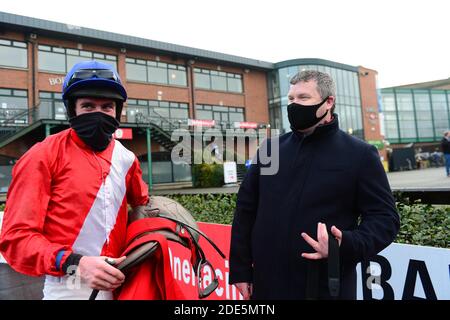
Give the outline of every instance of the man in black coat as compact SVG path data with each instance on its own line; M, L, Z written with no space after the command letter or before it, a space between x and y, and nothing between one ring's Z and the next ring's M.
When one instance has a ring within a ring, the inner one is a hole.
M272 160L279 159L278 172L271 174L260 148L239 190L233 223L230 253L230 283L235 284L246 299L330 299L328 280L328 255L329 237L334 237L339 245L338 249L340 284L339 299L356 299L356 263L378 253L393 241L399 230L399 218L385 172L375 147L340 130L337 114L333 113L336 93L334 82L328 74L315 71L303 71L292 78L289 94L288 117L293 131L266 142ZM311 282L314 274L318 275L317 283ZM315 286L316 292L310 289Z

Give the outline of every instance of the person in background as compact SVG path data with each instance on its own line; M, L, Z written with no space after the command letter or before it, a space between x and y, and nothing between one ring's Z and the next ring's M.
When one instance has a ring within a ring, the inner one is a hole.
M450 177L450 131L446 131L445 133L444 131L444 136L442 140L441 141L441 145L442 151L444 155L445 162L446 172L447 177Z

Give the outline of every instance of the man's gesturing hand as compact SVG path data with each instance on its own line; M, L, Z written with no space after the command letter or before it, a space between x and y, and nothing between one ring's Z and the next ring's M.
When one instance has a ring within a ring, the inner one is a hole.
M314 253L301 253L302 257L314 260L326 258L328 257L328 234L325 223L318 223L317 231L317 235L318 241L316 241L307 234L303 232L301 235L304 239L316 252ZM332 234L338 241L340 246L342 239L342 232L334 226L330 229Z
M83 256L80 261L78 271L82 279L87 282L88 286L93 289L111 291L119 287L123 282L125 278L124 274L113 266L112 266L105 261L106 257ZM115 259L115 265L116 265L122 262L127 257L122 257Z
M253 285L250 283L243 282L239 283L236 283L235 285L243 296L244 300L249 300L252 294L253 289Z

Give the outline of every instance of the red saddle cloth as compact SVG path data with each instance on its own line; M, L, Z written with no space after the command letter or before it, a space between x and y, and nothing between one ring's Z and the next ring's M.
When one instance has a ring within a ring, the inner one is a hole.
M123 285L114 292L114 298L118 300L184 300L185 296L173 276L171 268L168 247L168 241L164 235L156 233L147 233L149 232L161 229L161 225L174 229L176 224L167 220L155 218L148 218L138 220L130 224L127 233L127 247L122 256L126 255L134 249L147 242L155 241L159 244L155 252L143 261L126 272L126 279Z

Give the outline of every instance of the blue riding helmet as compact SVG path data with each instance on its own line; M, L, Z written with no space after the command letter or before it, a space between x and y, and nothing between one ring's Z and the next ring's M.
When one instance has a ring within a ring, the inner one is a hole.
M62 97L68 113L69 118L75 116L75 102L76 98L87 97L110 98L116 100L117 104L116 118L120 121L120 116L124 101L127 99L127 93L121 82L119 75L110 65L96 61L86 61L75 64L67 74L64 80L62 92Z

